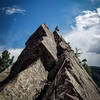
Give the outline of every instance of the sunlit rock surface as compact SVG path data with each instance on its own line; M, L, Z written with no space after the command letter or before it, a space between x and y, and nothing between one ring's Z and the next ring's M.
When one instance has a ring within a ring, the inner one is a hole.
M0 82L7 78L7 76L8 76L10 72L10 68L8 68L1 73L0 74Z
M91 77L90 77L82 66L80 60L75 56L74 52L69 45L62 37L58 32L58 30L56 30L52 33L47 26L48 25L42 24L36 31L28 40L26 43L26 46L18 58L18 59L11 69L9 76L3 81L0 84L0 100L100 100L100 93L99 89L94 82Z

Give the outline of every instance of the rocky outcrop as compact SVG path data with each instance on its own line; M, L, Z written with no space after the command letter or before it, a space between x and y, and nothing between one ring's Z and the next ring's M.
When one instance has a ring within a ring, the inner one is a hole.
M7 68L7 69L0 73L0 82L7 78L7 76L8 76L10 72L10 68Z
M26 46L18 58L18 59L11 69L9 76L3 81L0 84L0 100L99 100L100 98L99 90L98 88L91 78L82 66L79 60L75 55L74 52L69 45L64 40L60 35L56 29L53 33L51 33L46 24L42 24L36 31L28 40L26 43Z

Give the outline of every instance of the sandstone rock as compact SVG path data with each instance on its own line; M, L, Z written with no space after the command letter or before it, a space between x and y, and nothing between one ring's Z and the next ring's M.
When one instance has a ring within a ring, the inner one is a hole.
M0 84L0 100L100 100L100 93L99 89L91 78L82 66L79 59L76 57L73 51L70 47L68 43L66 43L64 39L62 37L58 32L56 29L53 33L51 33L46 24L42 24L36 31L28 40L26 43L26 46L18 58L18 59L11 69L9 76L3 81Z

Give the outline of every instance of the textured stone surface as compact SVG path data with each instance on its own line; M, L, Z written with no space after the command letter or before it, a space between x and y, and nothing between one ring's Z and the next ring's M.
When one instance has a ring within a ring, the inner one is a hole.
M90 77L82 66L79 59L75 56L74 52L71 49L70 50L68 45L59 34L56 30L54 33L54 35L57 45L58 56L58 60L55 65L53 69L49 72L48 77L49 84L46 86L45 91L45 93L43 90L43 94L37 99L40 100L99 100L100 98L100 93L99 89L93 81L91 77Z
M100 93L99 89L94 82L91 77L90 77L82 66L79 59L75 56L74 52L58 32L58 30L56 30L52 33L45 24L42 24L36 31L28 40L26 43L26 46L18 58L18 59L11 69L11 71L9 75L4 81L0 82L0 100L100 100Z
M44 85L43 81L46 80L47 80L47 78L48 72L46 71L45 70L43 65L40 59L39 59L35 62L33 63L35 64L31 64L28 68L21 72L19 74L17 78L9 83L4 89L3 92L0 93L0 98L2 98L4 100L28 100L26 99L30 100L34 100L32 99L34 98L39 95L37 94L42 91L40 90L42 89ZM2 95L3 93L3 97Z
M12 97L15 100L24 100L26 97L26 100L31 100L27 98L35 98L34 94L35 95L39 94L44 85L43 86L39 84L44 84L47 79L48 72L54 64L56 62L57 58L57 54L56 45L53 34L49 31L47 26L43 24L43 25L40 26L36 31L29 39L26 43L26 47L25 48L22 52L18 58L18 59L11 69L10 75L2 82L0 84L1 88L0 89L1 90L0 94L0 98L2 97L6 98L4 100L8 99L7 98L11 99ZM42 82L42 83L39 82L43 81Z
M4 80L9 74L10 72L10 68L7 69L1 73L0 74L0 82Z

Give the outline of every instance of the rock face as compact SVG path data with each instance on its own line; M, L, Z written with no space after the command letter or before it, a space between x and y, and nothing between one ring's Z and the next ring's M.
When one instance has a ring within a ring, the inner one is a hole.
M1 73L0 74L0 82L4 80L9 74L10 72L10 68L7 69Z
M45 24L42 24L31 37L30 37L26 43L26 46L18 58L18 59L11 69L9 76L4 80L5 81L0 82L0 100L100 100L100 92L98 88L91 78L82 66L79 60L75 55L69 44L66 43L63 38L59 35L58 30L56 30L52 33Z

